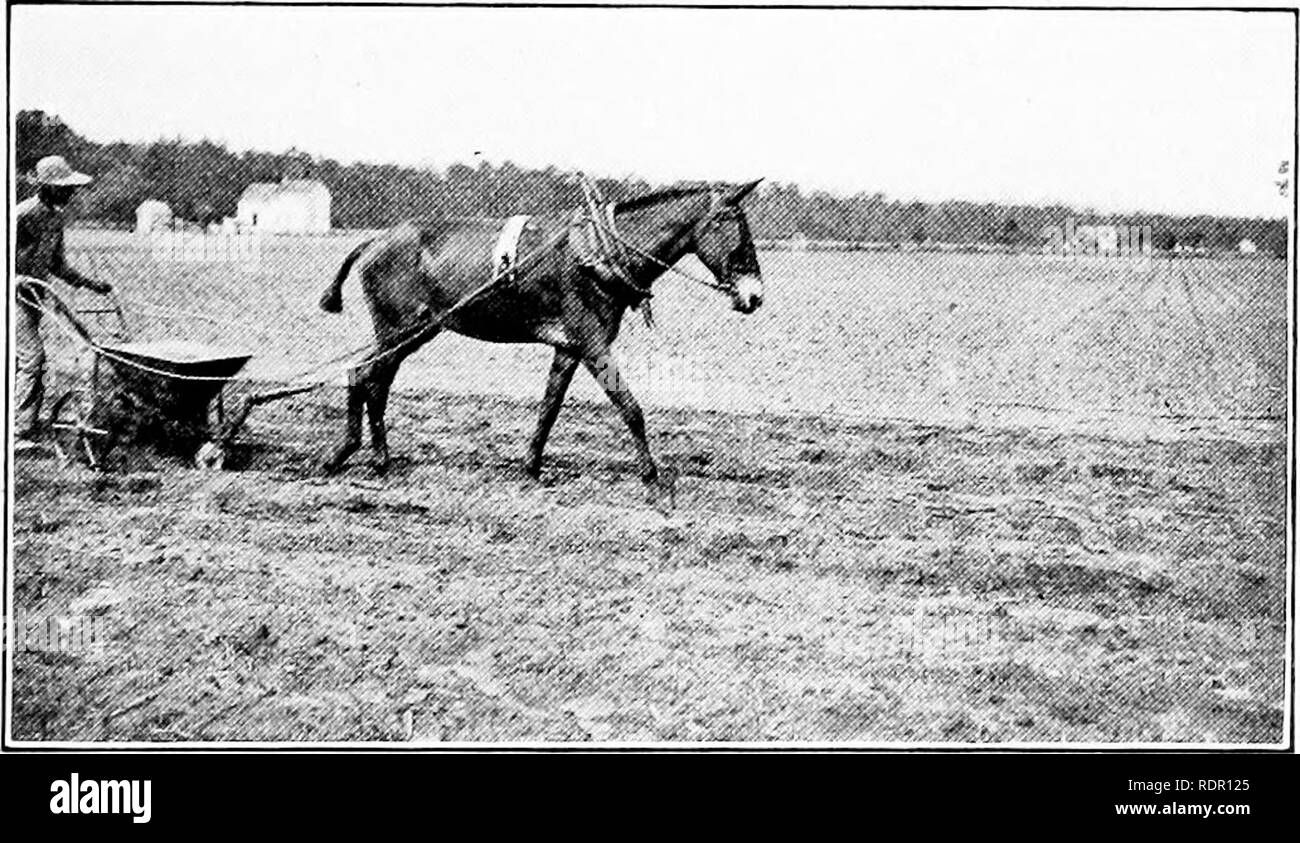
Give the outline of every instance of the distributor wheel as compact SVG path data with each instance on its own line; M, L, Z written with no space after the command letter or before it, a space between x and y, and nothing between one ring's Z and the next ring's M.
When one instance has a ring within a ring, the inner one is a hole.
M100 416L97 409L94 395L87 389L73 389L63 395L54 405L50 423L54 448L59 458L65 463L79 462L98 469L104 466L107 455L115 443L116 435Z

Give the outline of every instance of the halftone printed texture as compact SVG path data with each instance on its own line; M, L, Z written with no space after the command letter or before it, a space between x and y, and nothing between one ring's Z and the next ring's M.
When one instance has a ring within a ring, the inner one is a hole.
M749 318L731 312L725 300L671 275L656 284L657 334L629 319L618 346L627 364L646 372L644 403L740 411L837 413L855 418L899 418L1096 424L1110 434L1208 425L1225 431L1286 418L1286 264L1269 258L1183 259L918 252L770 252L762 253L767 305ZM132 313L136 332L242 346L256 355L248 376L268 381L297 374L370 341L369 316L354 278L346 283L343 315L321 313L315 303L346 255L366 234L266 238L253 265L159 262L131 234L79 230L69 237L80 264L116 281L128 301L145 304ZM550 360L545 347L493 345L447 335L403 365L398 386L535 398ZM336 383L345 382L345 362L322 373ZM576 393L595 399L600 394L579 380ZM690 258L682 264L697 275L705 272ZM196 315L164 317L169 308Z
M129 448L105 475L34 459L16 463L15 600L31 615L98 614L118 630L101 654L20 652L15 665L13 736L26 740L371 740L417 743L464 740L1275 743L1284 737L1287 266L1273 258L1155 257L1142 261L892 250L883 252L761 252L767 304L750 318L730 312L726 301L671 277L656 285L657 334L628 319L619 342L631 388L644 405L657 457L680 472L676 510L668 517L645 505L625 431L584 373L557 423L539 487L516 479L549 363L547 349L439 337L404 365L389 414L395 467L378 479L360 458L342 476L323 481L312 467L342 425L343 390L330 388L256 411L226 474L207 475ZM315 301L361 233L268 238L254 267L157 261L128 233L71 231L70 261L116 284L127 299L204 315L202 319L131 313L137 334L244 347L256 355L247 377L274 382L369 340L368 316L353 278L341 317L320 313ZM52 339L56 393L80 376L67 348Z

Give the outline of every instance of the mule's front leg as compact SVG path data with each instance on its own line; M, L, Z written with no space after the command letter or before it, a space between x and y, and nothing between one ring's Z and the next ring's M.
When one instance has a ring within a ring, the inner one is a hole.
M609 351L585 359L584 363L611 401L618 409L634 440L642 479L651 490L653 501L660 504L671 503L672 489L671 477L665 476L662 484L660 472L652 457L646 435L643 411L620 372L616 362Z
M568 388L579 361L577 356L565 351L556 349L547 383L545 394L541 404L537 426L529 446L524 466L525 474L534 479L539 478L544 449L551 430L558 415Z

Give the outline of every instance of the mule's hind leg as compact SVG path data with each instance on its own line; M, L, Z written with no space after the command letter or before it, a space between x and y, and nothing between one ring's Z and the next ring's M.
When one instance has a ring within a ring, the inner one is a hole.
M418 329L413 334L400 332L385 334L379 345L380 349L372 358L361 381L364 387L362 393L369 422L374 470L382 474L387 470L389 463L389 452L387 443L386 410L393 381L398 370L405 359L441 332L441 320L430 320L425 309L421 309L416 316L426 324L414 326Z
M387 470L390 460L388 447L385 417L388 400L392 384L401 361L387 359L375 364L366 382L365 402L370 432L373 458L372 465L376 472L383 473Z
M336 473L361 444L362 420L365 402L365 391L364 376L360 369L349 370L349 378L344 436L334 450L332 456L322 463L321 470L326 474Z

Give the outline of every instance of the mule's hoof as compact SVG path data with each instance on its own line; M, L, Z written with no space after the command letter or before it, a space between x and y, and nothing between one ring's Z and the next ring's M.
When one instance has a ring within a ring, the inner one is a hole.
M195 465L199 470L219 471L224 468L226 457L226 450L219 442L209 441L203 444L196 453L194 460Z
M680 474L676 468L670 466L666 466L660 469L659 479L659 483L662 487L675 494L676 485Z
M649 490L648 501L654 509L664 515L671 515L675 509L675 498L673 494L657 487L653 487Z
M674 511L676 504L676 472L666 468L660 472L658 478L647 483L647 489L649 496L649 501L657 510L666 515Z
M545 489L547 484L543 481L540 471L533 473L525 468L519 472L517 482L517 488L520 493L525 494L531 494L539 491Z

